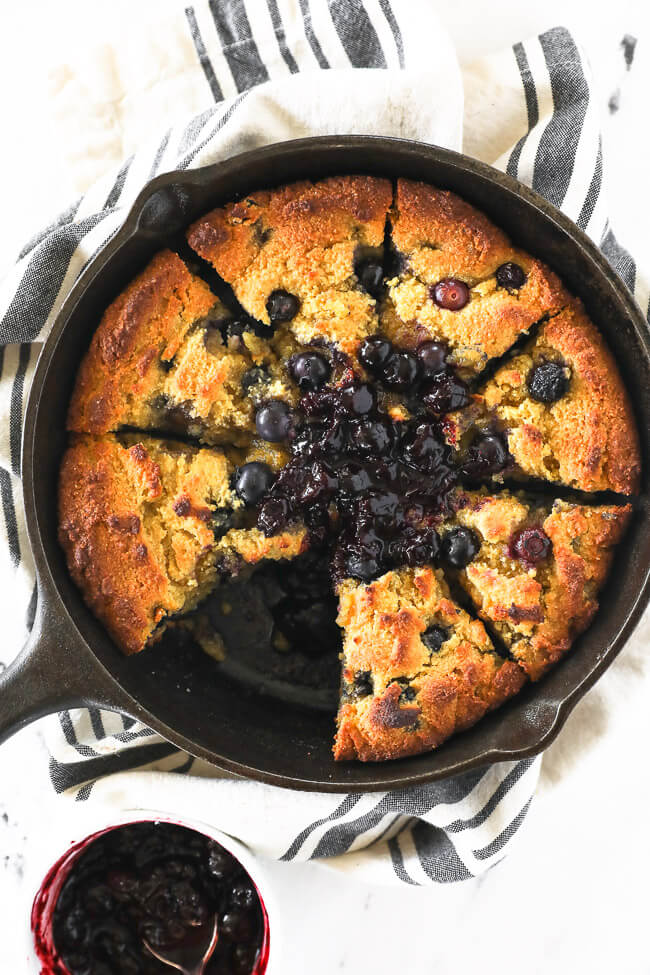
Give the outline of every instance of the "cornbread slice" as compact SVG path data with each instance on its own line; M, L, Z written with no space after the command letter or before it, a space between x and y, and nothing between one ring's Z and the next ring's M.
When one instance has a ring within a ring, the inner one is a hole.
M566 653L577 636L587 628L598 608L597 595L609 571L615 545L620 541L631 515L631 506L593 506L573 504L560 500L548 505L527 502L506 492L494 496L465 491L456 515L458 524L472 530L480 546L476 555L458 574L459 580L476 606L481 617L489 621L529 677L535 681ZM519 556L517 542L523 530L535 531L537 544L548 550L545 558L529 561Z
M520 335L545 316L557 313L570 299L557 276L539 261L513 246L505 234L491 223L485 215L452 193L421 183L400 179L391 216L392 239L402 269L389 281L388 296L381 313L382 331L398 346L413 348L426 339L444 340L450 348L449 362L465 374L479 373L489 360L506 352ZM450 278L462 281L469 289L469 301L457 311L439 307L431 293L437 283ZM521 287L509 289L499 285L496 274L499 268L508 263L515 263L526 275Z
M287 324L299 343L306 345L315 340L327 340L349 354L354 353L363 337L377 330L375 301L360 285L355 272L355 262L360 255L381 254L387 213L392 201L392 187L388 180L364 176L342 176L316 182L300 182L274 190L257 192L239 201L214 210L191 226L187 238L191 247L214 267L231 286L244 309L256 319L270 326L267 302L273 291L285 291L299 300L299 311Z
M121 439L109 434L99 438L83 435L74 437L62 461L59 484L59 538L66 555L69 570L90 608L102 621L119 646L128 654L142 650L146 643L161 633L165 619L193 609L214 585L217 578L215 512L239 505L228 484L232 467L221 452L159 441L135 435Z
M497 655L481 621L472 618L452 600L441 572L427 566L414 569L405 568L389 572L367 585L349 578L339 586L340 609L337 621L343 630L343 680L334 751L336 760L378 761L411 755L432 749L454 733L471 726L487 712L518 692L526 678L516 663Z
M591 492L607 489L626 494L637 492L640 472L640 450L632 409L615 362L602 337L588 318L580 302L575 301L543 326L538 335L522 353L503 365L478 393L467 411L451 414L445 418L445 432L450 443L461 450L468 433L496 424L506 438L509 451L520 473ZM546 403L531 395L530 384L534 386L535 370L556 363L564 372L565 393Z
M162 251L106 310L80 368L69 409L68 427L71 431L96 435L128 427L188 434L209 443L246 442L254 427L254 402L264 389L272 391L268 395L279 395L280 390L271 386L277 379L278 366L268 344L242 325L234 337L228 338L228 329L232 330L232 316L202 280L192 275L181 259L170 251ZM264 382L247 382L251 375Z

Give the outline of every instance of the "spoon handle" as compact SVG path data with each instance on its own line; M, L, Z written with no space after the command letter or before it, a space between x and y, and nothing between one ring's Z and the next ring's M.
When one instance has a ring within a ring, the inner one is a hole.
M172 958L166 957L154 948L143 938L143 943L147 950L158 960L181 973L181 975L204 975L206 966L213 954L217 945L219 938L218 918L215 915L211 938L201 958L197 961L190 964L181 963Z
M212 936L209 944L202 958L195 967L187 969L186 975L204 975L205 969L216 948L219 937L218 918L215 916Z

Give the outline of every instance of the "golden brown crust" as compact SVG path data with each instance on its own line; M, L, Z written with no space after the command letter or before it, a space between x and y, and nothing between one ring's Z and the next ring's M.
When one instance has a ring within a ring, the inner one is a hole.
M139 652L167 616L192 609L215 582L214 534L211 527L212 508L226 506L233 502L229 484L230 465L220 452L186 447L174 448L145 437L133 437L123 443L109 434L101 438L77 436L64 455L59 478L59 537L67 559L69 571L91 609L102 620L118 645L128 653Z
M115 430L134 421L158 391L164 380L164 365L176 356L188 332L196 321L207 315L219 302L201 280L191 275L184 263L172 251L162 251L107 308L80 368L68 412L68 427L71 431L99 434Z
M555 481L586 491L611 490L628 495L637 491L640 473L640 449L632 409L615 362L602 337L588 318L580 302L574 302L543 326L535 339L524 352L499 369L474 400L472 412L487 424L493 417L506 433L509 450L519 470L529 476ZM534 400L528 392L527 379L536 364L555 360L567 367L570 375L568 392L554 403L547 404ZM447 417L446 426L450 442L458 442L468 421L467 415L456 414Z
M566 653L575 639L590 623L598 607L596 596L608 573L615 547L623 535L631 514L631 506L586 506L556 500L550 511L542 506L536 507L504 492L496 497L465 491L464 504L457 512L458 522L474 531L482 545L478 554L459 575L460 581L477 607L480 616L490 622L531 679L536 680ZM511 546L515 533L529 527L542 528L553 546L548 557L534 567L516 558Z
M240 201L215 210L195 223L188 232L188 243L199 255L211 263L230 285L247 312L266 324L270 321L266 306L269 295L276 290L286 290L300 299L301 308L288 327L303 344L319 338L334 342L346 351L353 352L363 337L376 329L375 302L359 285L354 270L355 257L360 249L377 249L382 247L387 212L392 200L392 189L389 181L367 176L346 176L327 179L317 183L300 182L274 190L255 193Z
M520 689L526 678L518 666L497 656L482 623L472 618L452 601L441 573L429 567L391 571L368 585L347 579L340 588L339 624L344 630L343 698L340 707L334 753L337 760L358 758L363 761L380 761L431 750L455 732L468 727ZM433 625L443 627L449 636L435 653L421 640L424 632ZM360 695L355 689L355 675L361 673L372 683L373 693Z
M445 339L451 350L450 361L467 373L476 373L483 369L489 360L506 352L522 332L546 315L557 313L570 299L556 275L539 261L513 246L506 236L491 223L485 215L452 193L406 180L398 180L396 199L392 217L392 238L405 263L400 275L389 282L389 292L381 316L383 330L398 345L411 348L428 338ZM430 287L446 277L459 278L470 287L470 300L461 310L453 311L438 307L431 297ZM499 266L509 261L518 264L526 274L526 281L518 290L511 292L499 286L495 276Z

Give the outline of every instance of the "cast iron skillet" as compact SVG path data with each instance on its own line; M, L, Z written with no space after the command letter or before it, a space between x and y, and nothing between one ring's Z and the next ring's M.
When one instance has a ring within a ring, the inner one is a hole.
M650 343L645 322L633 299L592 242L555 208L512 178L459 154L428 145L383 138L348 136L305 139L251 151L207 168L167 174L152 181L140 194L120 231L90 264L62 307L41 354L27 405L22 461L26 516L38 579L38 608L31 638L16 662L0 680L0 740L42 715L62 708L90 704L119 710L146 723L175 745L224 769L283 787L331 791L382 790L435 780L496 761L517 759L538 753L555 738L573 707L614 659L636 624L649 596L648 457L650 422ZM65 414L76 370L105 307L159 248L200 214L243 193L297 179L358 172L419 179L453 190L483 210L521 246L546 261L583 300L614 352L634 405L643 451L644 481L631 528L620 549L594 623L555 670L498 711L432 753L382 764L334 763L330 752L334 726L332 714L280 701L262 693L233 693L233 687L157 667L153 651L146 667L122 656L84 605L68 574L57 541L57 472L65 442Z

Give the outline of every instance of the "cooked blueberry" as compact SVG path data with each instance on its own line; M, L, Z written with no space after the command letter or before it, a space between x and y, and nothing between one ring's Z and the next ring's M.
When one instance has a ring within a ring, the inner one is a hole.
M364 582L368 582L377 577L380 573L380 565L376 558L363 552L354 552L348 556L347 563L347 571L350 576L358 579Z
M376 373L380 372L392 352L392 344L387 340L375 335L365 338L361 345L358 355L359 360L363 366L371 372Z
M266 307L270 320L274 324L286 322L292 320L296 315L300 308L300 300L294 295L282 289L279 289L272 292L267 300Z
M255 418L257 432L265 440L269 442L279 442L286 439L291 428L291 411L288 405L280 400L270 400L258 409Z
M374 690L372 677L370 671L358 671L354 677L354 682L353 686L355 694L360 697L372 695Z
M372 297L376 298L380 297L382 290L383 277L384 273L382 264L375 258L370 257L359 260L355 264L355 272L361 285Z
M256 949L241 943L235 946L234 951L234 956L235 972L239 975L249 975L252 971L258 953Z
M450 636L450 631L442 626L434 624L429 627L422 635L421 639L425 646L433 653L437 653L441 648L444 642L448 640Z
M216 847L210 851L208 859L208 869L211 875L218 880L222 880L232 872L233 866L232 858L220 848Z
M262 367L253 367L245 372L241 381L242 390L245 396L249 392L252 387L268 381L269 377L268 371Z
M219 922L219 935L227 939L232 940L238 937L241 933L244 919L242 914L237 911L229 911L222 916Z
M341 389L339 393L340 404L343 410L347 413L356 416L363 416L369 413L374 409L376 402L376 395L372 387L366 384L355 384L353 383Z
M446 360L448 351L445 344L437 341L426 341L419 346L416 352L416 355L419 362L421 375L425 378L429 378L445 370Z
M290 374L301 390L307 392L319 390L326 384L331 374L331 365L321 354L314 352L305 352L292 357L289 364Z
M393 351L386 360L381 370L381 378L384 384L390 388L405 390L412 386L418 375L418 361L414 355L405 351Z
M552 547L551 540L541 528L524 528L513 537L510 547L515 557L533 565L545 560L550 555Z
M88 925L83 915L81 908L78 907L71 912L64 921L63 928L65 939L68 945L73 944L75 945L83 943L87 938L88 932Z
M506 262L499 267L496 272L496 278L499 286L511 292L517 290L523 286L526 280L526 274L522 268L517 264L513 262Z
M502 437L498 434L486 433L477 437L470 446L465 460L462 467L463 473L470 477L477 477L500 472L507 466L509 459L508 450Z
M245 911L251 909L257 898L255 892L245 884L236 884L233 888L230 897L231 903L238 907L243 907Z
M416 696L416 690L411 686L406 686L400 695L400 700L407 702L414 700Z
M274 480L274 474L270 467L262 462L255 461L245 464L237 470L235 477L235 489L240 498L249 506L257 504L270 488Z
M455 278L445 278L430 288L430 294L433 301L441 308L452 311L457 311L461 309L468 303L470 295L468 285L464 282Z
M98 882L88 890L87 897L87 906L90 913L96 915L110 913L113 907L114 903L113 895L107 886Z
M448 563L455 568L462 569L472 561L480 549L480 542L476 535L471 529L464 527L459 527L450 530L445 535L442 543L443 553Z
M267 498L261 505L257 517L257 525L259 529L266 537L270 537L283 531L286 527L290 517L290 509L288 501L283 498Z
M451 372L441 372L433 378L423 392L422 401L428 410L438 416L464 407L469 403L469 392L466 384Z
M558 362L549 361L538 364L529 372L527 379L527 385L530 396L535 400L546 404L555 402L564 396L568 390L570 381L567 368Z

